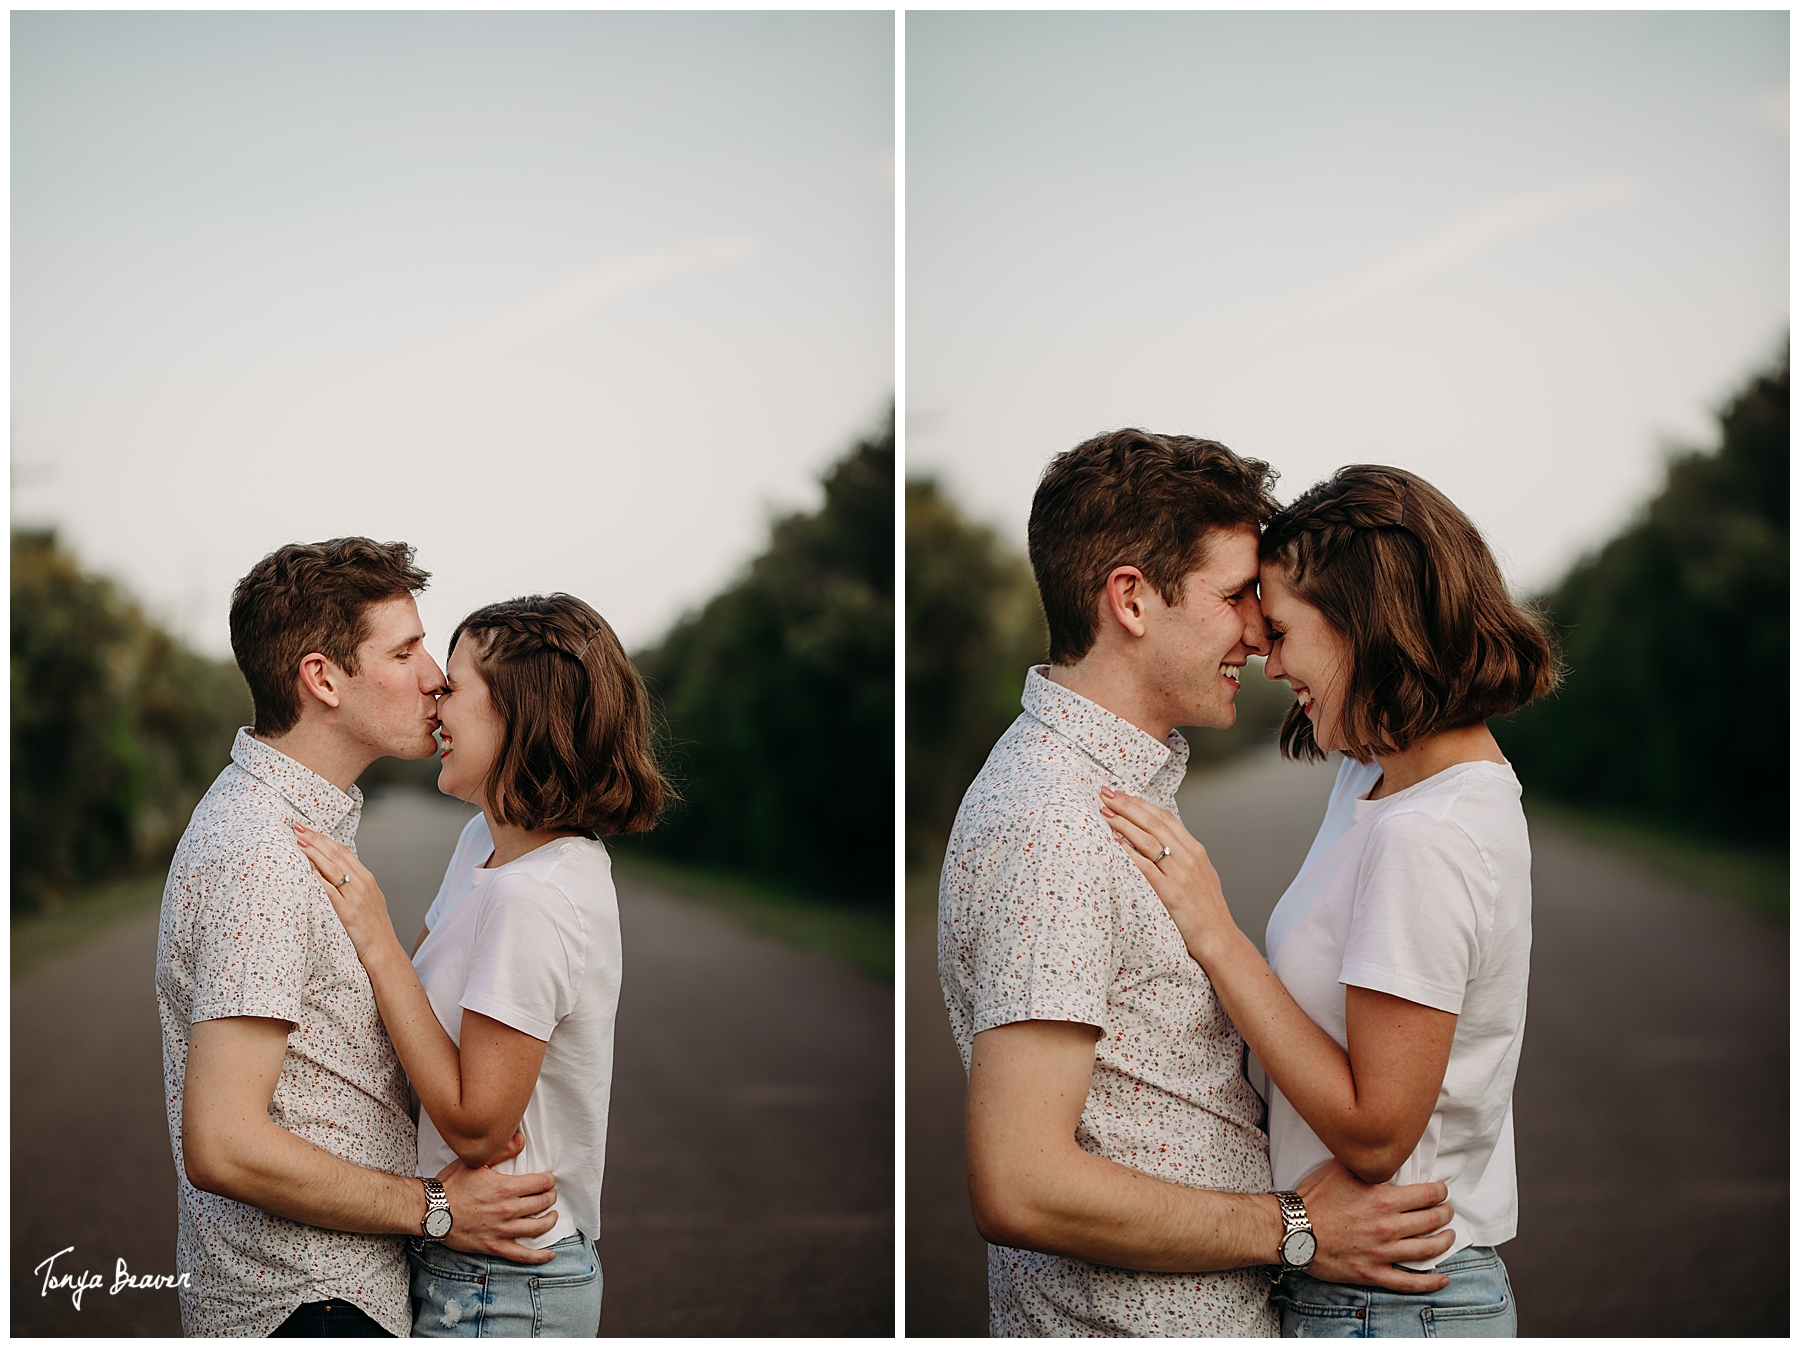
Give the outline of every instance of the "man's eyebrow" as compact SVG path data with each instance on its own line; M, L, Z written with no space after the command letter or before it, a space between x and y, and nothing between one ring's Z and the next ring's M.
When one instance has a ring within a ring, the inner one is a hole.
M410 647L422 642L425 634L421 631L409 637L392 647L388 653L392 655L402 653Z

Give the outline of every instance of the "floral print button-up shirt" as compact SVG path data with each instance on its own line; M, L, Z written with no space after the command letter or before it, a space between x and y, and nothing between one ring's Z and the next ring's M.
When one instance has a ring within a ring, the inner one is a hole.
M290 824L298 821L352 848L363 800L356 786L346 792L241 729L228 765L196 808L174 856L162 902L155 980L163 1039L165 1092L179 1197L177 1268L191 1276L180 1297L184 1331L188 1335L265 1337L303 1302L348 1299L398 1337L410 1334L409 1280L402 1239L331 1231L295 1222L194 1187L186 1178L181 1135L183 1092L192 1023L230 1017L269 1017L291 1022L284 1061L269 1109L274 1123L348 1162L402 1176L416 1173L416 1133L408 1111L408 1086L376 1007L371 985L313 867L296 845Z
M962 801L948 845L939 900L939 968L952 1027L967 1070L975 1033L1029 1019L1079 1022L1100 1028L1090 1092L1075 1135L1082 1149L1174 1184L1236 1192L1268 1192L1272 1187L1262 1103L1244 1076L1245 1046L1165 909L1100 814L1102 786L1123 789L1173 811L1189 748L1177 731L1165 743L1048 678L1043 665L1028 673L1021 715L998 742ZM990 1328L993 1336L1262 1336L1279 1332L1263 1269L1185 1275L1122 1270L1037 1252L989 1246Z

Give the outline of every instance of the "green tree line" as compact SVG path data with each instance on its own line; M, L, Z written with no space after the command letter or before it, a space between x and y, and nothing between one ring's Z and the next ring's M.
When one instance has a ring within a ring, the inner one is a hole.
M1019 696L1026 670L1046 657L1047 634L1033 579L1024 557L1003 547L991 529L967 522L933 479L915 479L906 485L906 718L905 843L906 866L935 865L964 790L980 768L996 739L1020 712Z
M1575 803L1656 819L1681 832L1769 847L1785 845L1788 816L1788 612L1789 374L1786 350L1770 368L1755 375L1720 413L1718 447L1673 459L1661 489L1629 527L1575 567L1541 602L1561 632L1568 673L1564 689L1493 727L1528 789Z
M158 627L112 582L84 573L51 531L14 529L11 546L11 870L13 911L51 910L80 887L148 868L168 859L192 809L226 761L236 728L250 721L250 696L234 664L203 659Z
M894 446L891 414L885 429L859 444L824 476L825 507L776 521L768 547L742 577L636 659L667 722L670 765L682 800L661 826L636 844L677 859L761 877L837 900L889 900L893 874ZM204 660L159 628L113 582L85 573L51 531L14 530L12 545L12 876L14 911L51 909L79 889L165 863L199 798L227 762L235 729L252 719L248 693L234 663ZM379 760L361 780L365 786L435 786L436 763Z
M858 444L823 476L824 506L816 513L791 515L773 524L769 545L739 580L676 624L658 645L633 657L666 716L670 763L682 801L657 829L632 844L673 858L767 878L829 899L890 902L893 876L894 608L894 439L891 413L885 430Z

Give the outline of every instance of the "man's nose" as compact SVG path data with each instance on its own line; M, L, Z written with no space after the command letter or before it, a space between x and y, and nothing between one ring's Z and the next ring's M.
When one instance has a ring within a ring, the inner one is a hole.
M1253 654L1266 657L1271 654L1272 644L1268 639L1265 620L1258 599L1252 594L1244 604L1244 629L1243 643Z
M427 652L420 668L421 690L434 696L443 690L445 683L445 677L442 670Z

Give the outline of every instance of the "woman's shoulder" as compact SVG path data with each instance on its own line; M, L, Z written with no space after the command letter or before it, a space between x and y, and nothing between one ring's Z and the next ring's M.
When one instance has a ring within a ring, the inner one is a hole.
M1459 812L1499 808L1504 812L1519 812L1521 787L1510 763L1479 759L1454 764L1388 798L1388 814L1452 815Z
M1428 848L1454 853L1478 854L1490 870L1496 860L1520 853L1528 863L1529 843L1519 784L1510 764L1482 760L1453 765L1395 798L1376 822L1372 836L1388 848Z
M616 893L612 878L610 857L603 843L596 839L575 837L556 839L496 871L490 885L494 901L505 903L530 902L579 914L616 911Z

